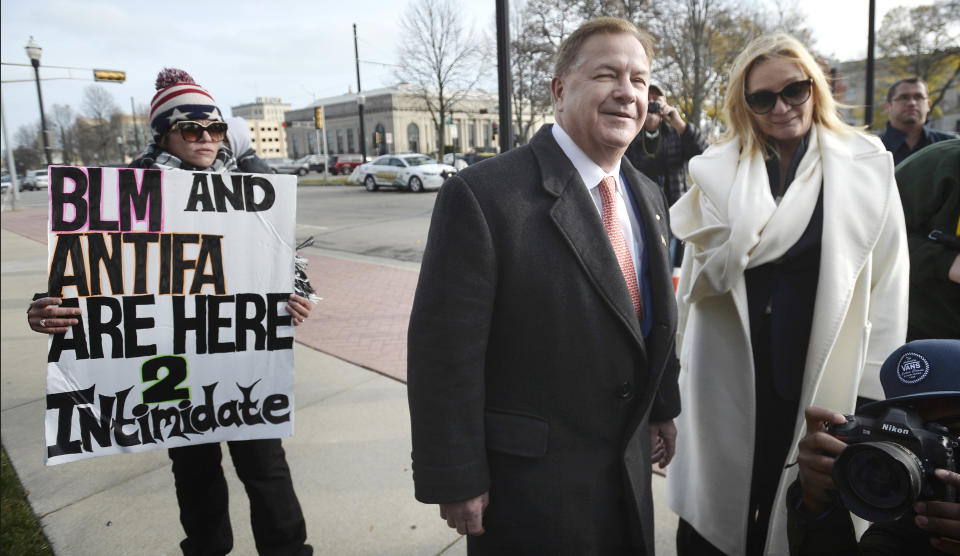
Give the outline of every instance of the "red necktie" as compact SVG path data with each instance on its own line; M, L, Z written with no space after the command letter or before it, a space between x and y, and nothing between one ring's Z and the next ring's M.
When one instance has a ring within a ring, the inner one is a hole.
M603 178L599 186L602 203L602 221L615 253L636 313L639 319L642 320L642 314L641 298L634 266L630 252L623 235L617 215L615 195L616 183L613 177L608 176Z

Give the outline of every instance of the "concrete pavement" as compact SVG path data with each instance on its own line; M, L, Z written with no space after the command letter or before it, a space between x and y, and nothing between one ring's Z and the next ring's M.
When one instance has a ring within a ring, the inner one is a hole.
M312 317L297 330L295 435L284 442L295 485L307 521L308 539L318 554L349 555L465 555L465 541L438 518L438 509L415 501L410 468L410 436L405 387L406 327L419 265L308 248L311 280L324 300L315 308ZM45 211L37 208L3 213L0 235L0 394L0 432L3 444L57 555L179 554L178 542L182 537L169 462L165 450L103 457L50 467L43 466L44 367L45 337L28 330L24 313L33 292L43 288L46 278ZM247 499L231 465L225 462L235 540L234 554L255 554ZM672 554L676 519L662 500L663 478L654 476L658 554Z

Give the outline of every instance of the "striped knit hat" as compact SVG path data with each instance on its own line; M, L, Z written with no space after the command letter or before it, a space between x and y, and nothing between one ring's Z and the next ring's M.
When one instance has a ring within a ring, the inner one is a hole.
M221 113L210 93L196 83L185 71L173 68L164 68L158 75L156 82L157 92L151 102L150 119L154 140L158 142L177 121L192 120L200 120L223 121Z

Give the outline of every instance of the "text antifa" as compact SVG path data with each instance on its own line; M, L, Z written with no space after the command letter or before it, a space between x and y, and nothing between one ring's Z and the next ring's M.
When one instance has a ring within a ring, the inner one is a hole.
M290 400L287 395L277 393L266 396L261 406L258 399L252 399L252 392L259 380L247 387L238 386L242 399L233 399L215 406L214 395L218 382L203 386L204 402L196 406L189 398L165 407L140 403L134 406L128 416L124 407L133 387L117 392L112 396L101 394L95 397L95 385L83 390L47 394L47 409L57 411L57 432L55 444L46 446L48 457L94 451L93 440L100 447L120 446L125 447L153 444L164 441L164 432L167 438L178 437L190 440L190 436L211 432L220 427L279 424L290 420ZM74 423L79 428L79 440L74 437Z
M247 293L219 296L200 295L190 298L179 296L165 297L172 305L173 354L187 353L188 332L194 335L193 352L198 354L248 351L248 333L253 333L252 349L269 351L293 349L293 336L277 336L278 327L292 326L292 318L283 308L290 294L286 292L265 294ZM155 305L155 295L116 297L89 297L84 299L86 324L83 317L75 317L79 323L72 326L69 334L52 334L47 362L59 362L64 352L72 351L77 360L104 358L106 356L116 359L157 355L157 344L141 344L138 335L140 331L155 329L155 318L137 313ZM79 307L81 300L77 298L65 298L62 307ZM110 338L110 354L104 354L104 335ZM193 316L187 314L187 299L192 300ZM221 331L233 327L233 335Z

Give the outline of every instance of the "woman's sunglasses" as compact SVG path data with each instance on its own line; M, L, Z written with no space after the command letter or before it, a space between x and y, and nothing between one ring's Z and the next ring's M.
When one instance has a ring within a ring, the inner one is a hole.
M779 92L772 92L763 90L752 93L745 96L747 104L754 113L760 115L768 113L775 107L778 97L782 99L788 106L799 106L806 102L810 97L812 86L812 79L808 79L791 83L787 85Z
M177 121L172 128L178 130L184 141L189 142L197 142L201 141L204 131L208 133L211 140L215 142L222 141L225 137L228 127L227 123L223 122L212 122L206 125L200 123L195 121Z

